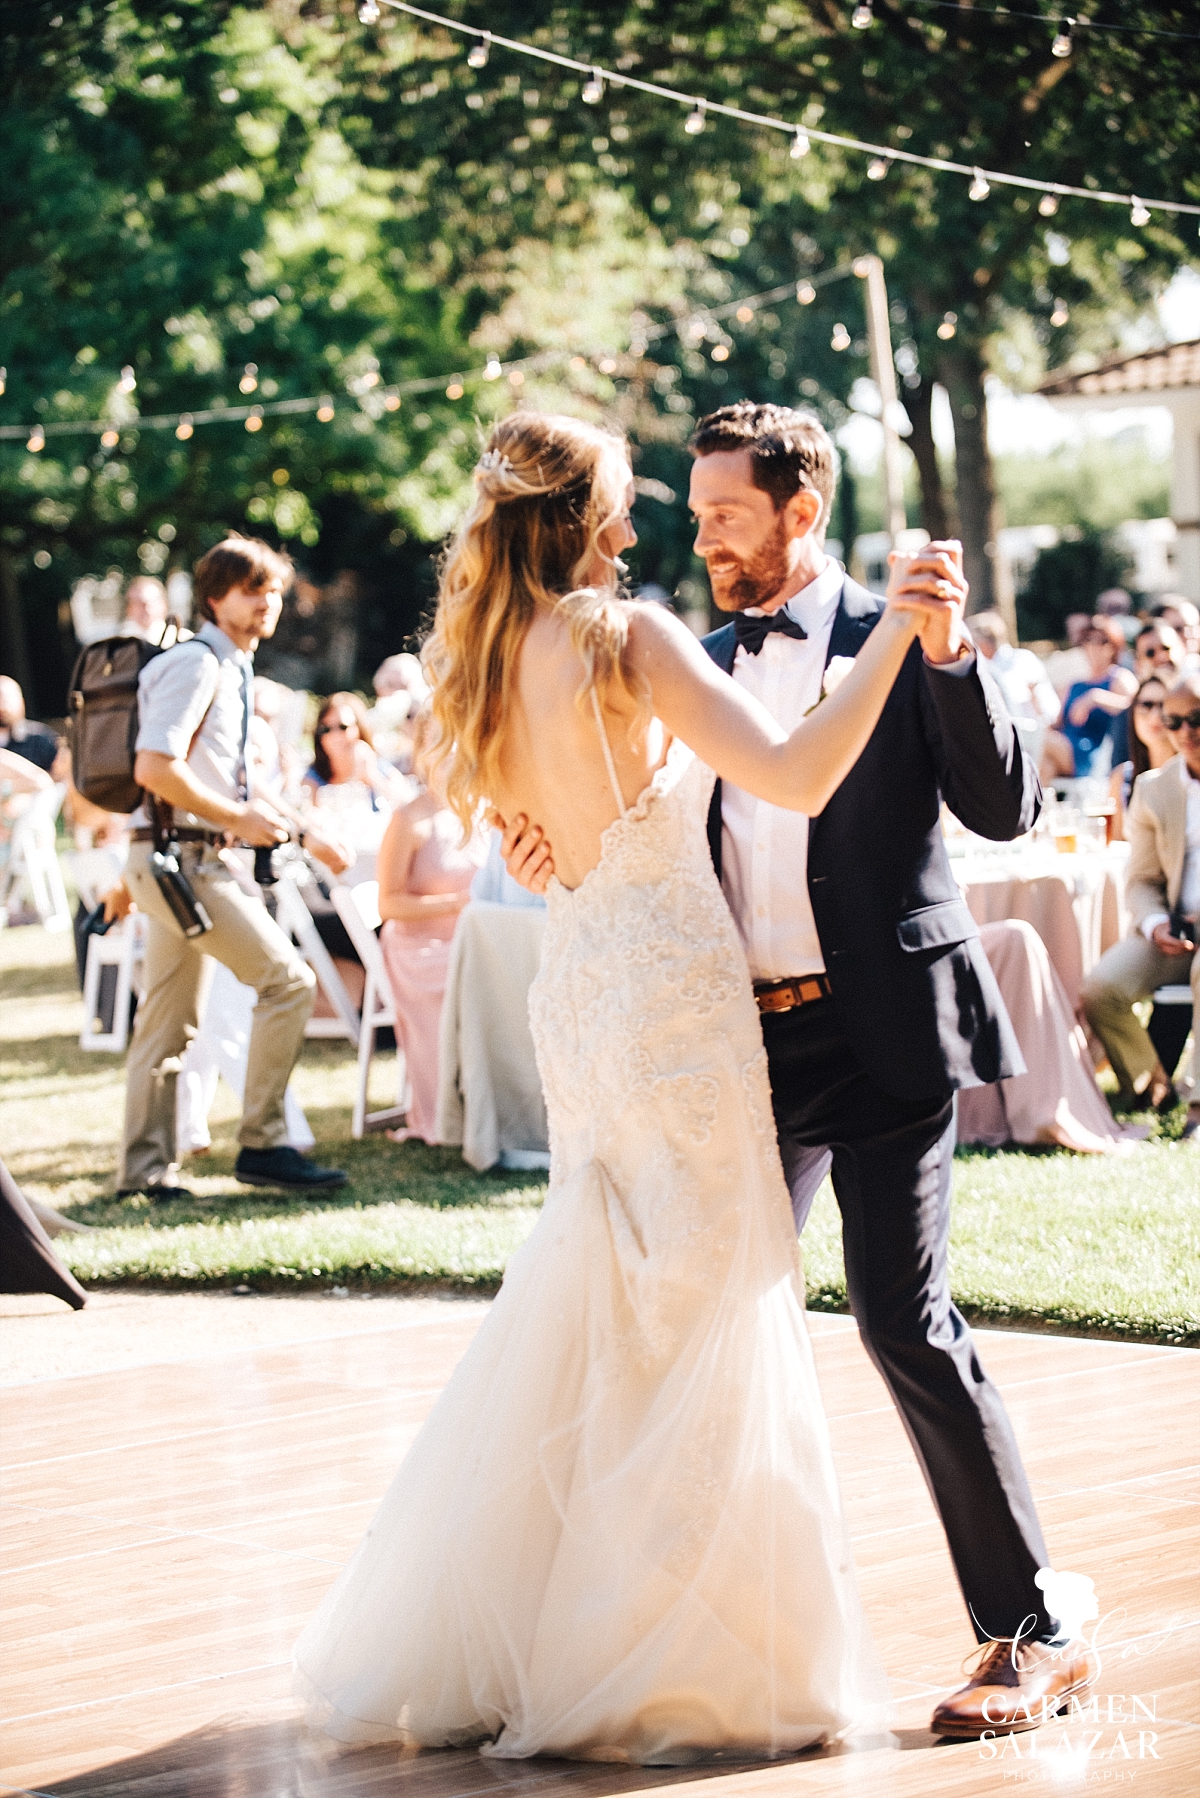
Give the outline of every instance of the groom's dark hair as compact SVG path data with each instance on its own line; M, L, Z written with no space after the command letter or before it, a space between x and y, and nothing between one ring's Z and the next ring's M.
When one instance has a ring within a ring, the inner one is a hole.
M820 529L822 537L828 522L836 485L837 457L830 437L814 413L778 405L739 401L709 414L700 421L688 447L695 458L718 452L750 450L753 483L769 495L777 513L801 488L816 492L823 502Z

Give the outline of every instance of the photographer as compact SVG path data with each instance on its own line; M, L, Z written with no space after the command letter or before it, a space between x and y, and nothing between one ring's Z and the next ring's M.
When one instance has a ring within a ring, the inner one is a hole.
M247 1184L313 1189L344 1184L345 1173L316 1166L288 1145L283 1100L311 1007L316 978L298 951L228 864L228 843L269 848L304 834L273 801L254 793L246 745L252 716L252 651L276 629L291 563L259 541L232 537L217 545L196 565L194 596L205 621L196 637L154 659L141 671L135 776L148 801L136 815L125 884L148 921L144 986L128 1061L124 1134L118 1194L144 1193L158 1201L189 1197L178 1184L175 1125L178 1060L198 1025L206 955L222 963L256 994L236 1177ZM161 890L151 861L166 831L176 840L181 870L213 928L187 937ZM307 832L307 846L337 874L348 864L338 845Z

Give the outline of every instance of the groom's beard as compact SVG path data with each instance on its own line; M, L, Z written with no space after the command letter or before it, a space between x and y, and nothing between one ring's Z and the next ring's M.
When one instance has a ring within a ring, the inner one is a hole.
M720 578L709 572L714 602L719 609L729 612L741 612L753 607L762 607L783 587L790 573L788 557L788 541L782 519L777 520L772 532L749 561L739 562L735 571ZM727 552L721 552L721 560L731 560Z

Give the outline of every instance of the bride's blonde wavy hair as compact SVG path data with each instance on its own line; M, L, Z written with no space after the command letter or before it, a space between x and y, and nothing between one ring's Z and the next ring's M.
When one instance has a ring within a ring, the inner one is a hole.
M494 427L475 471L476 495L442 561L435 626L421 654L430 685L436 738L428 747L449 805L468 829L482 800L490 800L498 787L502 727L513 701L517 663L524 636L540 605L565 619L586 673L578 697L583 702L594 685L602 697L619 694L633 705L634 732L648 715L648 697L624 666L628 616L617 602L617 568L607 556L613 578L602 586L581 586L600 549L602 533L624 512L628 472L622 438L566 415L515 412Z

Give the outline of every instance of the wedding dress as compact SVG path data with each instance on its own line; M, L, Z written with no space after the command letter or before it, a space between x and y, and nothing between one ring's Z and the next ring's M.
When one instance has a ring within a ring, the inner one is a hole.
M711 865L704 828L713 775L678 742L640 798L603 835L601 860L574 891L551 882L543 959L529 1002L551 1133L552 1175L540 1222L510 1263L499 1296L396 1476L361 1546L296 1646L297 1681L313 1722L341 1741L483 1746L491 1756L553 1755L667 1765L711 1756L770 1757L880 1725L885 1689L862 1615L804 1316L797 1244L775 1141L764 1049L743 953Z

